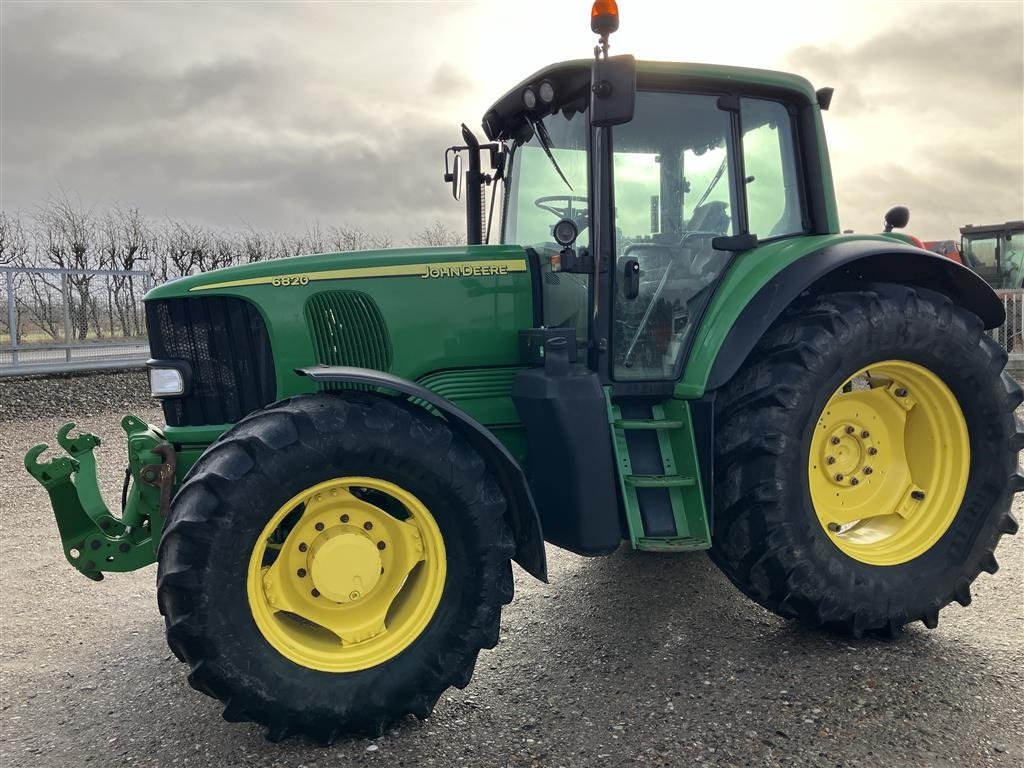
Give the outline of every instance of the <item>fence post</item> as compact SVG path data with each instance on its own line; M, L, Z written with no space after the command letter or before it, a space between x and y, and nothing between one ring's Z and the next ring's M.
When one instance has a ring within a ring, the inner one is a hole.
M19 343L18 335L17 314L14 295L14 281L13 270L7 269L5 272L7 287L7 310L12 352L12 366L17 366L19 361L18 347Z
M71 339L72 328L71 325L71 298L68 273L64 272L61 276L62 281L63 309L64 340L66 347L65 353L66 361L70 362L72 360Z

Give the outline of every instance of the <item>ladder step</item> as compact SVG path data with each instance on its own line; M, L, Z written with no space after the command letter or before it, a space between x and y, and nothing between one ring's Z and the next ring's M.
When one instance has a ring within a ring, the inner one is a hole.
M696 483L695 478L677 475L629 475L624 477L625 484L640 488L660 488L683 487L693 487Z
M661 552L675 552L705 550L710 548L710 543L707 539L692 537L642 537L637 540L635 547L639 550Z
M613 422L613 426L617 429L630 430L661 430L680 429L684 426L684 422L680 420L656 420L634 419L618 419Z

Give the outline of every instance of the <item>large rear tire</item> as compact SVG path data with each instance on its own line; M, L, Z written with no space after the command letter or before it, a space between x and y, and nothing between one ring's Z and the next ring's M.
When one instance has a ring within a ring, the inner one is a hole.
M407 403L351 392L300 396L252 414L233 427L198 460L175 497L159 547L158 597L172 651L191 668L191 686L223 702L225 720L263 723L273 741L297 732L327 743L342 735L375 735L408 713L424 719L444 689L468 685L479 650L497 645L501 607L512 599L512 537L504 518L505 500L481 458L440 419Z
M1023 399L1019 385L1003 371L1007 353L984 333L980 318L937 294L895 286L877 286L877 290L835 293L806 298L791 306L762 338L737 375L719 393L716 406L715 514L711 557L732 582L761 605L782 616L856 636L866 632L892 634L909 621L922 620L929 628L937 626L939 611L954 600L965 606L971 601L970 585L982 570L993 574L998 566L993 553L1001 535L1016 533L1017 525L1009 510L1014 492L1024 489L1016 458L1024 439L1014 411Z

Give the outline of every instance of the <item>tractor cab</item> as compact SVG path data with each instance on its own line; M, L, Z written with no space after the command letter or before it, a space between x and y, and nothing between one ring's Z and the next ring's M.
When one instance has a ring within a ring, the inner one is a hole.
M631 383L677 381L708 302L735 255L763 244L809 234L836 232L835 203L820 117L831 96L831 88L816 92L805 79L789 74L711 65L635 61L629 56L607 57L607 35L591 60L569 61L539 70L496 101L484 114L483 125L493 156L502 158L492 199L502 199L500 243L525 247L538 279L539 324L548 328L573 328L582 359L621 395L629 392ZM481 197L467 198L468 236L474 242L474 225L481 220ZM467 188L492 181L490 176L467 177ZM609 108L601 97L620 100Z
M987 225L967 225L961 228L961 253L965 263L981 276L993 288L999 290L1024 288L1024 221L1011 221L1003 224Z

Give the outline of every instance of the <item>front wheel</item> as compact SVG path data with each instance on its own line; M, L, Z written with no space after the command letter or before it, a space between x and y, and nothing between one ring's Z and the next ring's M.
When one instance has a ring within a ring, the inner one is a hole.
M426 717L445 688L468 684L479 650L497 644L501 607L512 599L512 539L504 518L505 500L481 458L440 420L419 408L360 393L301 395L243 418L202 456L175 497L159 549L158 596L171 650L191 667L191 686L224 702L224 719L262 723L274 741L299 732L326 743L341 735L376 733L406 714Z
M878 290L828 294L799 301L774 324L717 399L716 500L711 558L743 592L780 615L859 636L866 632L892 633L916 619L936 627L940 609L954 600L965 606L971 601L970 585L982 570L993 574L998 567L993 553L1001 535L1017 532L1010 508L1013 494L1024 486L1017 469L1017 454L1024 441L1013 412L1023 399L1020 387L1003 370L1007 354L984 333L979 318L937 294L881 285Z

